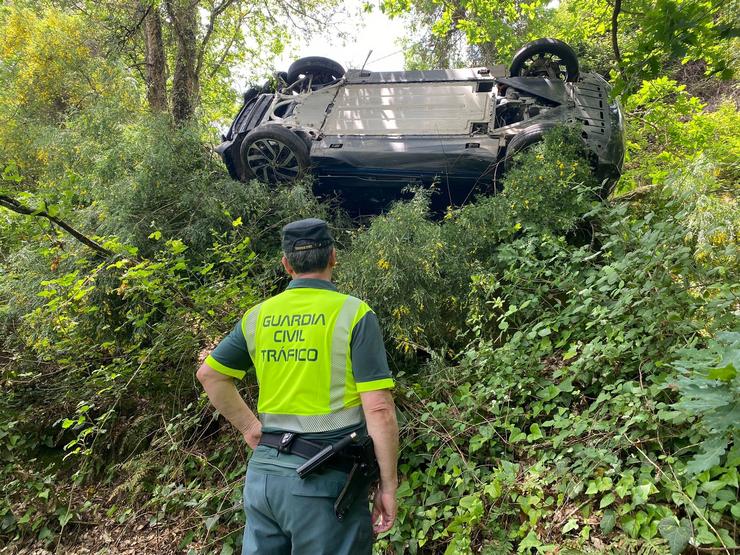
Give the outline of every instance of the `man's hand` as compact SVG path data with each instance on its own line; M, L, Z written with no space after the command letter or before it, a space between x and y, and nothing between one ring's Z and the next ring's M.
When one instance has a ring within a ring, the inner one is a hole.
M394 404L390 391L386 390L377 390L360 393L362 405L365 416L368 432L372 438L375 452L378 462L380 474L380 485L375 493L372 517L373 529L376 534L390 530L396 517L397 506L396 495L398 481L397 474L398 428Z
M384 489L380 485L375 493L372 514L373 531L376 535L387 531L391 529L394 523L396 517L397 509L396 488L394 487L388 489Z
M262 425L257 419L252 425L245 430L242 434L246 442L254 451L257 447L261 438L262 432L261 433Z
M213 406L236 428L241 432L246 442L252 449L256 448L261 436L261 424L258 419L245 403L234 384L233 378L220 373L204 363L197 372L197 377L203 386Z

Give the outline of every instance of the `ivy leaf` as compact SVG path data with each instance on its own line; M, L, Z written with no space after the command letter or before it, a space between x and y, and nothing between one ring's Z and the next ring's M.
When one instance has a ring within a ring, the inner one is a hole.
M674 516L669 516L661 520L658 525L658 529L661 536L668 541L671 553L671 555L679 555L687 547L692 536L692 531L691 526L688 520L684 519L679 523L678 519Z
M717 368L710 369L708 372L708 376L710 379L714 379L728 382L734 379L737 374L737 372L733 364L729 364L725 366Z
M571 517L562 529L562 534L565 534L570 531L578 528L578 524L576 519Z
M74 515L74 511L70 511L65 507L61 509L61 510L58 516L59 523L64 528L68 522L72 519Z
M686 474L692 476L700 473L720 464L720 459L726 450L728 441L726 436L717 436L709 438L704 441L701 447L701 451L695 455L686 467Z
M632 501L635 506L639 505L646 502L649 496L651 491L652 485L648 483L640 485L634 488L632 493L633 497Z
M615 499L615 495L613 493L609 493L602 498L600 502L599 508L603 508L607 507L613 503Z
M610 533L614 528L616 524L616 512L610 509L605 511L600 523L600 528L603 533L606 534Z
M531 442L543 438L543 435L538 425L536 424L532 424L530 428L530 433L527 437L527 440Z
M205 526L207 530L211 530L215 525L218 521L220 515L217 514L210 517L205 520Z
M396 494L398 498L401 498L411 496L413 492L408 481L403 481L399 486Z

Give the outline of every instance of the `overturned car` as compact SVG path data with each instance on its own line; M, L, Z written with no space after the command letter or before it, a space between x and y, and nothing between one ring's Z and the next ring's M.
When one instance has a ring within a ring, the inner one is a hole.
M515 54L509 69L503 66L419 71L370 72L362 69L345 71L340 64L323 57L306 57L293 62L288 71L275 74L273 82L247 91L240 111L217 148L232 178L245 181L255 178L268 183L291 182L311 172L322 189L354 193L369 201L399 192L408 185L436 185L446 203L459 203L477 191L495 191L496 184L516 153L541 140L544 133L561 123L578 125L601 185L601 195L608 195L619 177L624 155L623 117L619 103L610 99L610 85L597 73L580 74L576 53L566 44L556 39L539 39L524 46Z

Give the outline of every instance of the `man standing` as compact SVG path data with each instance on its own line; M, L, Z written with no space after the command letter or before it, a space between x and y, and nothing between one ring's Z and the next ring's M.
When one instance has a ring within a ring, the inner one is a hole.
M360 299L339 293L330 280L337 256L327 224L320 219L307 219L287 224L282 230L283 266L292 279L286 291L251 308L196 373L214 407L241 432L246 442L254 451L248 466L244 494L247 519L242 554L326 554L339 555L371 554L373 534L390 530L396 515L398 428L391 391L393 384L376 316ZM371 438L380 476L371 517L368 500L368 484L362 484L354 500L345 495L353 461L341 452L314 472L301 479L296 470L319 451L343 438L345 444L367 436ZM232 378L241 378L254 365L259 386L258 420L237 391ZM338 498L344 502L344 511L335 507Z

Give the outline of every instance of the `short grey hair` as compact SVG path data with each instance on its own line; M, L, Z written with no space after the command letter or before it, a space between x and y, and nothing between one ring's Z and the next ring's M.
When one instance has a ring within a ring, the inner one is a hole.
M333 245L330 245L326 247L310 249L291 253L284 253L290 265L297 274L317 272L323 271L328 267Z

